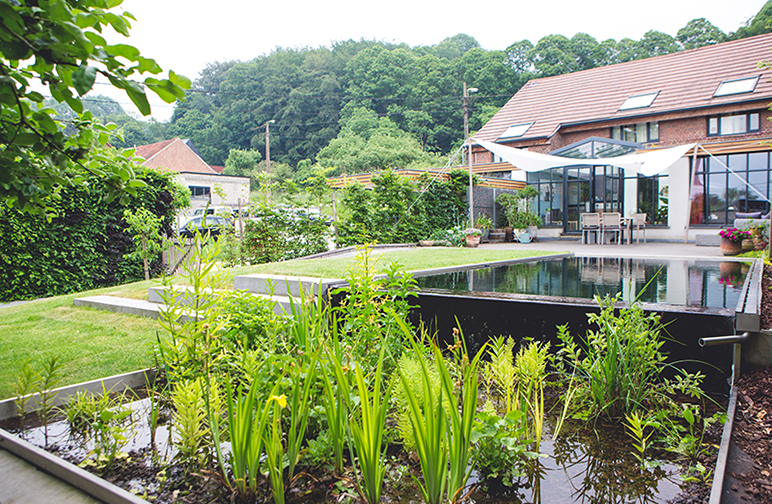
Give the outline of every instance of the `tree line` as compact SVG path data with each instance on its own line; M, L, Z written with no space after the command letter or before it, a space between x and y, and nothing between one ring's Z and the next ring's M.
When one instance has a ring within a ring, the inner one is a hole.
M272 119L270 134L272 166L277 163L277 173L284 177L310 173L307 167L319 162L334 173L355 173L379 168L438 165L438 157L454 150L463 142L462 82L480 90L471 96L470 130L478 129L529 80L666 54L768 32L772 11L770 0L747 25L728 35L702 17L690 21L673 36L652 29L639 40L598 40L583 32L570 37L549 34L534 44L527 40L516 41L505 50L484 50L474 38L461 33L432 46L412 46L364 40L337 42L332 47L279 49L246 62L234 61L209 63L177 105L170 123L137 123L124 114L114 114L109 118L123 127L125 146L145 144L177 136L191 139L209 164L229 166L228 159L232 151L251 152L257 162L265 156L265 124Z

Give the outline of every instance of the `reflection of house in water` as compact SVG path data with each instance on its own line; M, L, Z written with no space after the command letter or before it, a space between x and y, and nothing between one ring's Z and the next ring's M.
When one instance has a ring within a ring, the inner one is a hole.
M602 297L620 295L622 301L629 302L636 300L646 303L655 303L684 306L698 306L733 309L737 303L745 273L739 264L730 283L726 281L726 275L716 261L700 261L692 259L655 259L574 257L570 258L516 264L505 266L463 271L417 278L421 289L436 289L465 292L516 294L551 297L592 299L596 296Z

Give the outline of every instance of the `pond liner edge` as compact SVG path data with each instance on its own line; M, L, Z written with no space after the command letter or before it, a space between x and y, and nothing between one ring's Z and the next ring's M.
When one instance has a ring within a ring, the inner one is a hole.
M714 476L709 500L708 504L720 504L722 499L723 487L732 435L734 419L737 402L737 384L740 374L741 344L736 342L733 346L733 364L732 381L729 396L729 400L727 408L727 419L723 427L721 442L714 472Z
M136 504L147 503L147 501L32 444L0 428L0 448L18 457L44 472L106 504ZM80 391L89 391L96 394L101 394L103 390L118 392L143 386L154 381L157 373L155 367L84 382L55 389L56 394L55 405L61 405ZM0 421L9 418L17 414L14 397L0 402ZM35 398L36 394L31 394L29 398Z
M39 448L0 428L0 449L7 451L26 461L40 470L83 492L105 504L138 504L147 503L147 501L118 487L91 473ZM29 489L32 493L35 489Z

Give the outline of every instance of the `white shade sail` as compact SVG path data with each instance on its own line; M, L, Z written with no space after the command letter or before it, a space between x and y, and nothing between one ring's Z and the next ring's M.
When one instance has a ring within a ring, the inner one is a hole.
M581 159L536 153L482 140L472 138L470 140L490 151L516 167L526 172L536 172L548 169L571 166L597 165L601 164L614 166L647 176L655 175L664 171L674 164L690 150L694 148L696 144L690 144L638 154L632 154L616 157L593 159Z

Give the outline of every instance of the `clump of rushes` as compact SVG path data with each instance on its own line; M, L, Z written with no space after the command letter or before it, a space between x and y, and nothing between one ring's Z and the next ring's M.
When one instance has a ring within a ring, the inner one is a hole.
M351 460L358 466L359 478L354 482L359 495L370 504L377 504L380 500L386 467L384 435L386 415L388 411L391 391L391 387L383 388L385 381L383 370L386 346L382 345L374 372L367 379L360 365L354 364L353 370L341 362L340 357L333 352L327 351L332 364L339 391L342 393L349 417L349 423ZM359 395L359 404L354 402L353 395Z

